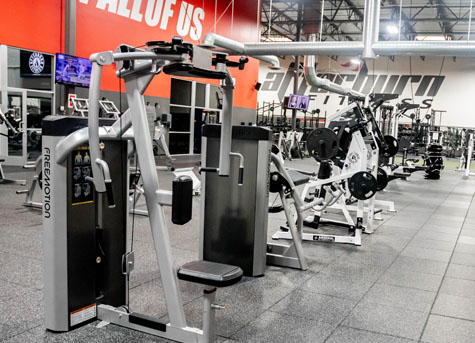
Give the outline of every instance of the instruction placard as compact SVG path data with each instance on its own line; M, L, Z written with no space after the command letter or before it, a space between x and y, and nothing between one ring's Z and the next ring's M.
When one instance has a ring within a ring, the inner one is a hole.
M88 320L95 318L97 314L96 305L96 303L90 305L77 310L70 313L70 325L71 327L79 324Z

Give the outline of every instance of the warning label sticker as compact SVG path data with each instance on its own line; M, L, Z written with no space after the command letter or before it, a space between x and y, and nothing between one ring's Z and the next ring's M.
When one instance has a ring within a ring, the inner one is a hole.
M96 317L96 305L95 303L93 304L74 311L70 313L70 326L74 326L88 320Z

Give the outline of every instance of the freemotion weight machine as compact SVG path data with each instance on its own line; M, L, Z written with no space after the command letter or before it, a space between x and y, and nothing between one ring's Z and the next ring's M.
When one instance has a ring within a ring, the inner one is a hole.
M172 222L182 225L191 219L192 184L190 179L175 179L172 193L159 188L143 93L155 75L161 72L171 75L219 79L225 88L233 90L234 82L227 67L243 69L246 59L235 62L227 60L226 55L198 48L174 38L171 43L161 42L149 42L145 51L121 44L115 52L108 51L91 55L92 68L88 118L68 117L49 117L45 119L43 150L43 209L45 252L44 261L45 323L47 328L54 331L68 331L96 318L114 324L181 342L213 342L215 335L215 309L222 307L215 304L216 288L232 285L240 280L243 272L240 268L224 264L202 261L189 262L176 271L171 254L171 248L163 206L172 206ZM133 251L126 250L127 234L129 157L134 149L137 153L140 166L151 229L169 317L167 322L132 311L128 305L128 280L134 265ZM103 66L116 63L117 75L124 80L129 108L118 120L98 120L101 73ZM178 279L203 285L204 293L203 330L189 327L186 322ZM220 139L220 155L218 173L222 176L228 176L231 170L231 135L223 134ZM232 97L223 99L222 133L231 133Z

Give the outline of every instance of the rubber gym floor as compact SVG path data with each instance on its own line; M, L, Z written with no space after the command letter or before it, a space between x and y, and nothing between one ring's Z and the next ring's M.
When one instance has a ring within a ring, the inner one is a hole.
M386 191L379 193L376 198L395 202L397 213L385 213L374 234L364 236L362 247L327 243L304 243L310 270L303 271L268 266L265 277L245 279L235 286L218 290L218 299L228 308L217 312L217 330L219 342L432 342L475 342L475 177L466 180L452 168L445 169L440 180L425 180L422 172L414 173L408 181L398 180L391 182ZM42 228L40 211L23 207L24 195L16 195L14 191L24 187L16 185L0 185L0 342L164 342L159 338L109 325L98 330L93 323L68 333L58 334L47 332L43 329L42 278ZM167 313L147 218L135 216L134 248L136 255L136 266L131 278L131 310L165 318ZM194 197L194 220L183 226L169 225L173 256L177 266L198 258L199 197ZM191 326L201 327L202 303L201 288L193 284L180 281L187 318ZM286 222L282 214L271 214L269 218L269 236ZM287 166L311 170L316 166L312 159L286 162ZM18 168L4 168L9 177L30 179L33 174ZM160 180L163 188L170 190L172 175L160 171Z

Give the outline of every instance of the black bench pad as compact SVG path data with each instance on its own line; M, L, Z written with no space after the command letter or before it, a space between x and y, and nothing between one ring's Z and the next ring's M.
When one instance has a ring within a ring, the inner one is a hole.
M298 186L306 183L309 182L310 178L310 176L306 175L295 170L290 169L286 171L290 177L295 185L296 186Z
M243 275L242 269L236 266L206 261L194 261L186 264L179 268L177 274L178 278L181 280L217 287L223 287L230 286L240 281Z

